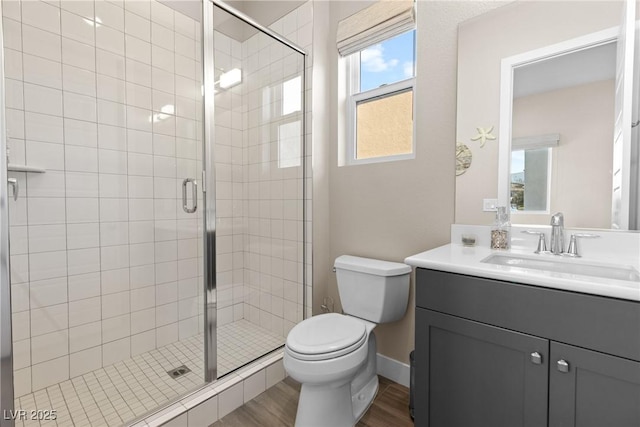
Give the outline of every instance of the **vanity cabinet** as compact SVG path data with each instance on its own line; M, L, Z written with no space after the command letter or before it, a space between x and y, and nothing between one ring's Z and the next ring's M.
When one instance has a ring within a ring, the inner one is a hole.
M415 426L444 427L589 426L640 427L640 303L438 271L418 268L416 291Z

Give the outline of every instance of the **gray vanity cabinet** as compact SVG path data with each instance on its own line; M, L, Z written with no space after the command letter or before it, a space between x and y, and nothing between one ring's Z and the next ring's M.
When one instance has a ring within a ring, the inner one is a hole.
M549 427L575 426L590 427L614 426L619 427L640 427L640 362L633 361L551 341L550 387L549 398Z
M415 425L421 427L506 427L529 426L570 427L640 427L640 303L419 268L416 275Z
M416 321L422 334L416 352L420 358L417 373L418 396L427 396L428 408L416 401L416 425L427 425L422 422L428 417L428 425L434 427L504 426L510 427L547 425L548 358L549 340L547 340L419 308L416 311ZM432 369L423 369L424 364Z

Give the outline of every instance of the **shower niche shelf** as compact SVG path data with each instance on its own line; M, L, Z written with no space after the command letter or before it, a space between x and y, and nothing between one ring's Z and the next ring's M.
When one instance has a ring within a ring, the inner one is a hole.
M24 165L12 164L8 164L7 169L8 171L17 172L43 173L47 172L46 171L45 169L37 167Z

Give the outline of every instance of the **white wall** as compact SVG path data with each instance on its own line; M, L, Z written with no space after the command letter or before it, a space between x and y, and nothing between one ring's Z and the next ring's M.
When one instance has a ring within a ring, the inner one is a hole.
M314 260L314 296L329 295L337 302L335 311L341 310L334 274L330 272L334 260L338 255L349 254L398 261L410 255L447 243L454 210L454 153L456 110L457 27L460 22L501 5L497 1L476 2L418 1L417 11L416 159L403 161L353 166L338 167L337 88L337 53L335 47L336 28L338 21L367 6L369 2L342 1L330 3L328 12L324 7L314 13L314 22L328 26L326 73L331 83L330 92L324 113L328 116L330 127L325 139L314 138L314 153L327 154L326 163L314 170L314 186L321 187L313 195L323 194L324 174L328 173L328 189L323 196L328 202L328 213L320 206L314 208L314 227L322 234L321 224L328 224L328 250L314 242L322 251ZM412 283L412 293L406 316L400 322L377 326L378 351L387 356L406 363L414 344L414 307Z

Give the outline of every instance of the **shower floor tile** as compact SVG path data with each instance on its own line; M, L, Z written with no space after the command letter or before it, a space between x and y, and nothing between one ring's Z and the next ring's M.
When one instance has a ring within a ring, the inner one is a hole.
M204 339L202 334L136 356L20 397L15 400L15 408L25 410L28 415L33 411L56 411L56 420L28 420L16 421L16 427L45 426L119 426L156 408L202 385L204 366ZM285 338L244 320L218 327L218 377L222 376L283 345ZM169 376L167 371L185 364L191 371L175 379Z

